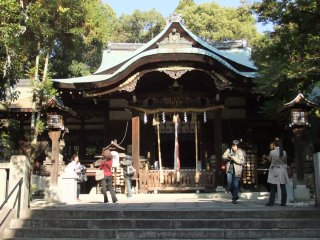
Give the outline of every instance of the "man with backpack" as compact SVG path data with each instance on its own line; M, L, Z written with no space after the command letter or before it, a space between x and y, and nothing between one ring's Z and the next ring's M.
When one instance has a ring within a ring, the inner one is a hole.
M243 150L238 146L240 142L239 140L233 140L230 148L225 151L222 157L223 161L226 162L227 184L227 191L230 191L232 195L232 202L233 204L237 204L237 200L239 199L239 184L242 173L242 166L244 165L245 161L245 155Z
M127 197L132 197L132 189L131 191L132 183L132 178L135 172L135 170L132 165L133 164L132 159L133 158L129 155L126 155L124 161L123 159L120 163L122 168L123 168L125 180L126 180L127 193Z

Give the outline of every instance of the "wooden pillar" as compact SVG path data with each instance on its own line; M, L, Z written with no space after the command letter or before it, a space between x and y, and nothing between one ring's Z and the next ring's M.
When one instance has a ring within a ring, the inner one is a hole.
M103 117L104 115L104 134L103 145L104 147L110 144L111 140L112 140L114 139L110 139L109 132L110 132L109 115L110 115L109 112L110 107L109 106L109 100L106 105L105 111Z
M83 115L81 118L80 128L81 126L80 135L78 141L79 147L79 151L78 156L79 154L80 159L83 159L85 155L86 142L85 125L85 118ZM74 152L73 154L75 154Z
M222 110L220 109L219 109L214 112L214 145L216 161L216 170L215 174L216 180L216 186L223 186L223 175L221 171L222 155L222 125L221 114Z
M140 168L140 119L138 113L133 112L132 115L132 157L134 164L135 167L138 174L138 172Z
M49 130L48 134L52 142L52 154L51 159L52 163L51 170L51 178L50 180L51 186L57 186L58 179L59 163L59 150L60 152L59 145L59 141L61 134L61 130Z

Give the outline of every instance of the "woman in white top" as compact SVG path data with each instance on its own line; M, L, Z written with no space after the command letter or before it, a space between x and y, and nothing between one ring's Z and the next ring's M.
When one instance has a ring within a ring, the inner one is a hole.
M267 182L271 184L270 194L269 201L266 205L267 206L273 206L275 201L275 193L277 188L277 184L280 184L281 192L281 206L286 206L287 195L286 188L286 183L288 182L287 165L287 155L286 151L283 150L281 142L279 139L276 139L274 143L274 149L270 151L269 158L269 159L271 163L269 170L268 178Z
M65 171L68 172L73 172L77 174L79 174L81 170L81 166L82 167L79 160L79 156L77 154L73 154L71 161L68 165ZM80 187L80 183L78 180L77 185L77 200L80 201L79 197L80 195L81 185Z

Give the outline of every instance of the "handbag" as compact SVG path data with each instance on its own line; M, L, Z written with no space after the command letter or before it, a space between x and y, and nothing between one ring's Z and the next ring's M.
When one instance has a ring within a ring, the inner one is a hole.
M95 180L98 181L102 180L104 177L104 170L97 170L95 176Z

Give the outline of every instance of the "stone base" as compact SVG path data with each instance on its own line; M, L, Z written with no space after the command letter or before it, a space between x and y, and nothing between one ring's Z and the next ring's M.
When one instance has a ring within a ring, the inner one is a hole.
M217 186L215 190L217 192L224 192L227 190L222 186Z
M310 199L310 189L305 186L307 185L296 185L295 189L294 190L294 197L295 201L309 201Z
M57 186L50 186L50 187L46 189L45 194L45 201L48 203L61 203L60 197L59 194L59 190Z

